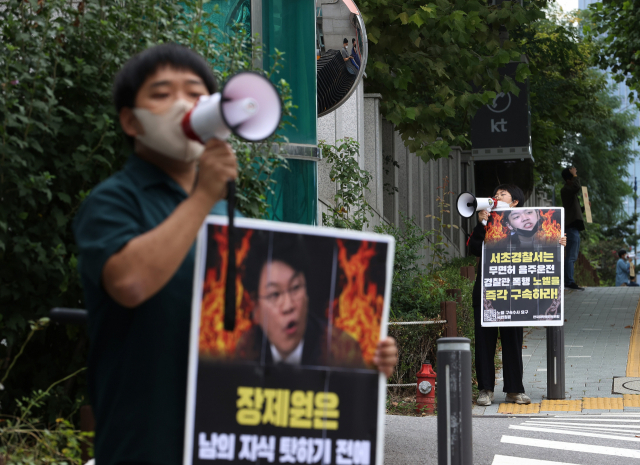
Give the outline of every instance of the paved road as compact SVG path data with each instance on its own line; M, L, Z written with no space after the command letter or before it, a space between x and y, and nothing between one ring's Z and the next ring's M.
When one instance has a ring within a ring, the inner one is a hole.
M640 414L618 414L570 415L519 417L502 416L498 418L486 416L473 417L473 439L474 465L592 465L613 464L617 465L640 464ZM437 464L437 434L436 417L404 417L387 415L385 429L385 465Z
M498 403L503 401L501 373L496 376L496 402L487 408L474 406L473 431L474 465L539 465L640 464L640 408L624 406L624 410L595 410L579 399L594 397L616 401L623 396L611 393L613 377L626 375L631 328L640 296L640 288L589 288L584 291L570 291L565 293L565 319L566 397L580 404L582 411L524 416L498 414ZM387 416L385 435L385 465L437 464L437 434L436 417L415 417ZM535 403L540 403L546 395L546 330L542 328L526 328L523 355L525 389Z
M599 287L578 291L565 291L565 353L566 399L580 399L584 397L623 397L612 393L613 376L625 377L631 331L640 294L640 287L625 287L611 288ZM546 328L525 328L525 339L523 353L524 374L523 379L525 390L536 404L546 396ZM492 406L485 408L474 406L474 415L495 415L498 411L498 403L504 401L502 372L496 376L496 401ZM609 413L609 411L594 411L590 413Z

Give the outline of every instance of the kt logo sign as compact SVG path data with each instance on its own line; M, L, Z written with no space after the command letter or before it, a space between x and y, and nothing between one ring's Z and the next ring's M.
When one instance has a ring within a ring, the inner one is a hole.
M530 147L530 128L529 89L528 82L520 82L515 80L517 68L519 64L514 62L508 64L499 70L501 76L510 76L520 91L516 94L512 92L503 92L497 93L494 99L478 109L472 120L471 125L470 137L473 149L514 148Z
M492 103L487 105L489 110L494 113L502 113L508 110L511 105L511 93L505 94L501 92L495 98Z
M501 120L497 122L496 123L494 119L491 119L491 132L507 132L507 127L506 129L507 122L502 118Z

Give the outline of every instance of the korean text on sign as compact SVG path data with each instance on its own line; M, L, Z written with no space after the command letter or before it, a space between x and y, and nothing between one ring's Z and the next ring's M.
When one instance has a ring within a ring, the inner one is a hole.
M339 414L339 396L335 393L280 389L272 389L252 387L237 387L238 398L236 403L237 409L236 419L239 425L252 426L263 424L270 424L278 427L337 430Z
M243 434L239 436L240 447L236 448L236 434L221 434L213 433L208 435L202 431L199 435L198 448L198 457L202 460L217 460L232 461L236 460L236 452L238 448L237 460L244 460L255 463L258 459L263 459L270 463L290 464L355 465L371 465L371 442L366 440L339 439L335 441L335 463L332 459L332 439L282 436L277 442L275 436Z

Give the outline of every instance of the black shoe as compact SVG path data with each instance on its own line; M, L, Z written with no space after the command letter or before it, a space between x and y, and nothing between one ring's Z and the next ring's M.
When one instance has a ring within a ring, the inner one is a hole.
M585 289L583 287L579 287L575 282L568 285L565 285L565 289L583 290Z

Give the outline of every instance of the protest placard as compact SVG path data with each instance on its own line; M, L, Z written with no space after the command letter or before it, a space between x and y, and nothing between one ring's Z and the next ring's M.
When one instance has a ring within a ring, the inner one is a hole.
M481 293L483 297L482 326L562 326L564 321L563 290L563 275L564 253L563 247L558 243L564 232L564 208L517 208L491 212L491 217L487 225L482 254L482 284Z
M236 219L237 304L235 330L224 331L224 295L228 249L225 217L208 217L198 236L190 344L184 465L223 463L382 464L383 448L386 381L372 363L377 341L386 336L394 244L391 236L247 219Z
M588 223L593 223L590 203L588 195L588 191L586 186L582 186L583 201L584 209L587 224Z

